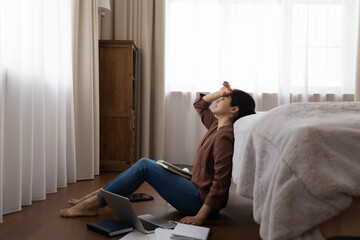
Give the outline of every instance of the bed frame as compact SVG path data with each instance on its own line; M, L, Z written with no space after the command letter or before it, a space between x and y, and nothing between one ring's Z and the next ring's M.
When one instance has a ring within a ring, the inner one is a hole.
M335 217L319 225L320 230L325 238L337 237L341 236L346 237L360 237L360 230L359 226L360 218L360 198L354 198L353 203L345 210Z

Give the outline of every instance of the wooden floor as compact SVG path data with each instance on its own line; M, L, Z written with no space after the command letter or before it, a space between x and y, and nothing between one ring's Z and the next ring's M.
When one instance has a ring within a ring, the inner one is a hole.
M67 218L60 217L59 210L63 208L68 207L67 200L74 197L78 198L102 186L118 174L113 172L108 172L95 177L95 180L83 181L73 184L69 184L67 188L59 189L57 193L47 195L47 200L34 202L31 206L25 206L20 212L4 215L3 219L4 221L0 226L0 239L8 240L15 239L26 239L30 240L49 239L110 239L118 239L125 235L108 238L102 235L87 229L86 223L108 218L114 218L108 208L101 209L99 216L95 217ZM206 220L204 226L211 228L209 239L214 240L227 239L225 240L238 239L254 240L260 239L259 232L259 227L252 218L252 205L249 200L235 197L235 193L234 186L232 186L227 208L222 210L219 217ZM144 214L149 213L162 218L170 220L180 220L183 216L170 205L163 200L149 185L145 183L139 188L137 192L144 192L154 196L154 201L140 202L133 204L137 214Z

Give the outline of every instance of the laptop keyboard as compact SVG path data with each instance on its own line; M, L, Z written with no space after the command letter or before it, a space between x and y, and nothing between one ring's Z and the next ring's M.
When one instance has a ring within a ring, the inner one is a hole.
M143 226L146 231L152 231L159 227L159 226L156 225L146 221L140 218L139 218Z

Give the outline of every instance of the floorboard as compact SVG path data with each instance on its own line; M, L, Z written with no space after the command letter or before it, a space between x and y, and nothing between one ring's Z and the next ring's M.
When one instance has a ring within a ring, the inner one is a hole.
M64 218L60 217L59 210L68 206L66 201L71 198L78 198L102 186L118 174L114 172L106 172L96 176L94 180L80 181L76 183L67 185L69 187L58 189L58 193L48 194L46 200L33 202L31 206L24 206L22 210L15 213L4 215L3 219L4 221L0 226L0 239L24 239L28 240L51 239L85 239L89 240L96 239L118 239L125 235L122 235L110 238L87 229L86 223L103 219L114 218L109 209L105 208L101 210L99 216L94 217ZM252 203L248 199L236 197L234 187L232 184L227 208L221 211L219 217L207 219L204 225L210 228L210 235L209 239L214 240L226 239L227 240L237 239L255 240L260 239L259 232L259 227L252 218ZM145 183L136 191L148 193L154 197L153 201L140 202L134 203L134 207L137 214L144 214L149 213L162 218L175 221L180 220L183 216L175 209L160 197L152 187Z

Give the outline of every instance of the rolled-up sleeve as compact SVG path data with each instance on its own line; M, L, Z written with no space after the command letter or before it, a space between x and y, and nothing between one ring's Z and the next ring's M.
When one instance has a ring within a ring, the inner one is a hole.
M204 125L208 130L214 122L217 122L217 119L209 107L210 107L211 103L209 103L202 99L205 94L200 94L200 95L195 101L193 105L196 110L201 118L201 120Z

